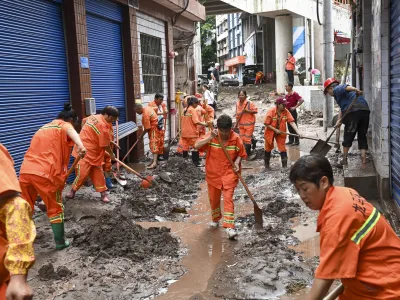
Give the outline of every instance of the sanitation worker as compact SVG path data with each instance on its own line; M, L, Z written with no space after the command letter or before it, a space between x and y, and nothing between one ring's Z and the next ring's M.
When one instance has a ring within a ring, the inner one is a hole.
M162 131L159 126L157 113L154 111L153 107L148 106L144 107L140 102L135 105L136 114L142 115L142 119L143 131L138 140L142 139L146 133L148 133L149 141L149 148L153 155L153 160L151 164L146 167L149 169L154 169L157 165L158 160L158 156L160 152L160 145L162 141L162 150L164 146L164 140L160 141L163 138Z
M388 299L400 299L400 240L387 221L376 208L359 195L355 190L344 187L335 187L332 168L328 160L324 157L313 155L301 157L292 167L290 173L290 180L295 186L301 198L308 208L319 211L317 230L320 234L320 263L316 270L314 283L307 299L312 300L322 300L326 295L334 280L340 279L344 287L344 292L338 299L345 300Z
M111 160L115 160L115 156L112 151L110 143L111 143L110 132L112 127L112 123L118 120L119 112L117 108L113 106L107 106L103 109L101 114L93 115L88 117L85 124L80 133L80 137L87 150L87 152L84 158L80 160L75 170L76 177L71 189L67 194L66 198L73 199L76 193L89 176L97 192L100 192L101 196L101 200L105 203L109 203L110 201L106 194L107 189L102 167L104 161L105 151L110 155ZM73 156L76 157L79 151L78 147L74 147Z
M338 81L333 78L328 78L324 84L324 93L333 96L340 108L338 120L336 127L341 126L340 119L349 107L354 99L358 97L355 103L350 110L350 111L344 118L343 123L345 126L342 147L343 145L343 159L341 162L342 166L347 164L348 153L357 133L358 143L358 148L360 149L363 169L365 168L367 161L367 157L368 143L367 136L369 124L370 109L366 100L362 95L362 91L346 84L340 85Z
M35 259L33 243L36 236L36 230L32 218L32 210L29 204L25 200L20 197L21 189L14 168L13 161L6 148L0 142L0 242L0 300L11 299L9 300L19 299L28 300L33 299L33 293L31 288L27 282L27 276L28 270L33 264Z
M271 152L274 148L274 139L276 140L278 148L280 152L282 167L287 168L287 160L288 160L286 147L285 147L287 123L292 127L301 139L301 136L298 129L294 119L291 114L286 108L287 101L281 97L275 101L276 106L270 109L267 113L264 121L265 127L265 131L264 135L265 141L265 157L264 155L265 167L266 169L270 168L270 164Z
M213 121L215 116L215 112L213 107L211 105L207 104L205 99L201 101L201 106L205 112L204 119L205 123L206 123L208 128L211 130L213 129Z
M177 149L177 153L178 153L183 155L184 153L184 148L186 148L186 146L182 144L184 143L181 137L180 138L178 142ZM182 107L184 111L187 107L188 99L192 96L185 95L182 101ZM179 116L181 121L182 121L183 111L182 111L180 116ZM186 157L184 156L184 158L186 158L189 156L187 154ZM178 132L178 136L180 134L181 136L181 130L179 134ZM182 128L182 123L181 126L180 124L181 128Z
M237 133L232 130L232 118L226 115L221 115L217 120L217 128L207 134L205 138L197 141L195 145L196 149L202 150L207 152L206 159L206 179L208 186L208 193L210 201L212 219L210 226L215 228L219 226L219 222L222 217L220 205L222 194L224 201L224 210L223 227L226 228L226 232L229 239L233 239L237 234L234 222L234 207L233 196L235 188L238 183L238 177L236 173L241 171L241 159L246 159L247 157L243 142ZM218 134L222 143L235 164L235 168L233 169L222 148L218 138Z
M157 130L154 132L160 136L157 137L158 145L158 153L157 160L162 161L164 160L163 153L164 155L164 145L166 128L165 127L168 114L168 110L166 105L163 101L163 97L164 98L162 94L157 93L155 96L153 101L148 104L149 107L152 107L157 115L158 121L158 126L159 130Z
M199 138L199 130L198 126L204 127L208 125L202 121L201 123L198 113L196 109L199 104L199 100L194 96L192 96L187 99L187 105L181 117L182 131L181 138L179 143L183 151L183 157L186 158L188 157L188 152L190 148L194 148L192 152L192 161L195 166L200 166L200 158L199 153L195 147L195 143Z
M264 73L262 71L258 71L256 74L256 77L254 85L257 85L259 82L261 85L264 78Z
M239 134L242 139L248 156L250 157L252 144L252 138L255 127L256 117L258 110L255 104L251 101L247 99L247 94L245 90L241 90L238 94L239 100L236 104L236 121L239 125L238 126L239 130Z
M33 213L35 203L38 194L45 204L47 209L47 214L53 232L57 251L63 249L69 246L69 241L65 239L64 232L64 208L62 202L62 193L66 180L66 176L72 148L75 143L79 155L85 156L86 150L78 134L75 130L73 126L77 119L77 115L69 103L64 105L64 110L60 112L57 119L41 127L33 136L30 146L25 155L20 171L20 184L22 192L22 196L30 205Z

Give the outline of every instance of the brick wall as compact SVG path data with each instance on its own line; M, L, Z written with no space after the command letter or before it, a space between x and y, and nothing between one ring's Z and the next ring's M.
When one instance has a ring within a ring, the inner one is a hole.
M364 70L364 76L369 74L366 71L370 68L371 80L370 100L372 141L371 150L373 155L376 168L380 178L388 182L390 165L390 150L389 127L390 118L389 79L389 45L390 41L389 20L389 14L390 0L371 0L371 15L367 7L364 8L365 17L364 22L368 23L368 15L370 16L371 32L371 60L372 70L369 65L366 65L367 70ZM368 84L368 79L364 84ZM368 59L364 63L368 63ZM388 191L381 191L384 193ZM368 58L368 52L366 57Z

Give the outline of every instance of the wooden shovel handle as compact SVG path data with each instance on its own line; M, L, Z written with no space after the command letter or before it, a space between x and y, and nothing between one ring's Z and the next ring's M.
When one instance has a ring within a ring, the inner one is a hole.
M65 178L66 178L66 181L70 175L71 175L73 170L74 170L81 158L79 155L75 160L71 167L68 171Z
M129 150L123 158L122 161L124 161L135 147L137 144L142 138L141 135L136 141L134 144Z
M329 294L324 298L322 299L325 300L333 300L337 299L338 296L342 294L344 290L344 286L341 284L336 288Z
M118 163L129 171L137 176L143 180L144 180L150 183L147 179L134 170L118 159L115 160L118 162Z

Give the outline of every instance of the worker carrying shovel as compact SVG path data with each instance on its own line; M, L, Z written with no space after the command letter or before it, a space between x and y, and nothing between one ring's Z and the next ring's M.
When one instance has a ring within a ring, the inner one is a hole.
M109 203L110 201L107 195L106 181L104 176L102 167L104 160L105 152L108 152L111 160L115 160L115 156L111 148L111 143L110 128L112 127L112 123L118 120L119 112L117 108L113 106L107 106L103 109L101 114L92 115L88 117L80 133L80 137L87 150L85 157L81 159L76 167L75 172L76 177L73 183L71 190L67 193L66 197L70 199L74 198L76 193L81 187L89 176L97 192L100 192L101 200L105 203ZM76 158L79 153L79 149L74 147L72 155Z
M338 298L344 300L389 299L400 299L400 240L387 221L378 210L358 194L355 190L344 187L335 187L332 168L327 158L317 155L309 155L301 157L292 167L290 173L290 180L295 186L302 200L308 208L319 211L317 230L320 234L320 263L316 270L314 283L307 299L312 300L322 300L326 295L334 280L340 279L344 288L343 294Z
M362 91L346 84L340 85L338 81L333 78L328 78L324 84L324 93L332 96L340 107L340 111L338 119L337 127L341 125L340 121L342 116L347 110L351 106L349 111L342 122L345 126L342 147L343 145L343 159L341 162L342 165L347 165L348 152L351 147L356 135L358 136L358 147L361 151L362 167L365 168L367 161L366 159L368 147L367 133L368 133L370 110L367 101L362 95Z
M75 144L78 153L81 157L85 156L86 150L79 135L75 130L73 125L77 120L77 115L68 102L59 114L57 119L41 127L33 136L30 146L25 155L20 171L20 184L22 192L22 196L30 205L33 213L38 193L43 200L47 209L47 214L53 232L57 251L63 249L69 246L69 241L64 238L64 207L62 203L62 193L66 180L67 170L70 159L71 149Z
M224 213L223 226L226 230L228 238L233 239L237 234L234 222L234 207L233 196L235 188L238 184L238 177L236 173L240 171L242 159L246 159L247 157L243 142L239 136L232 129L232 118L226 115L221 115L217 120L217 126L218 130L215 129L207 134L205 138L197 141L195 145L195 149L206 151L206 179L208 186L208 193L210 201L212 220L210 227L219 227L219 221L222 217L220 205L221 195L223 195L224 203ZM231 165L224 152L219 142L218 135L227 151L235 163L235 170L233 170Z
M35 226L32 220L32 210L29 204L23 199L20 196L21 189L14 168L13 160L4 146L0 143L0 230L0 299L20 299L29 300L33 299L33 294L32 290L27 282L27 276L28 270L33 264L35 259L33 243L36 236L36 231Z
M286 123L289 123L301 139L300 133L294 119L291 114L286 108L287 101L281 97L275 100L276 106L270 109L267 113L264 121L265 129L264 137L265 139L265 151L264 160L266 169L270 169L270 164L271 152L274 148L274 139L276 140L278 148L280 152L282 167L287 168L287 159L288 161L286 146L285 148L286 135L285 135L287 127Z

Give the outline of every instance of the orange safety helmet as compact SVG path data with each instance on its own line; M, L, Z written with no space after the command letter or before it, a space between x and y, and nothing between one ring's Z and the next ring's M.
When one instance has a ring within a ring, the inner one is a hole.
M324 92L325 96L327 94L327 90L330 86L331 85L334 83L340 84L339 83L335 78L328 78L324 83Z

